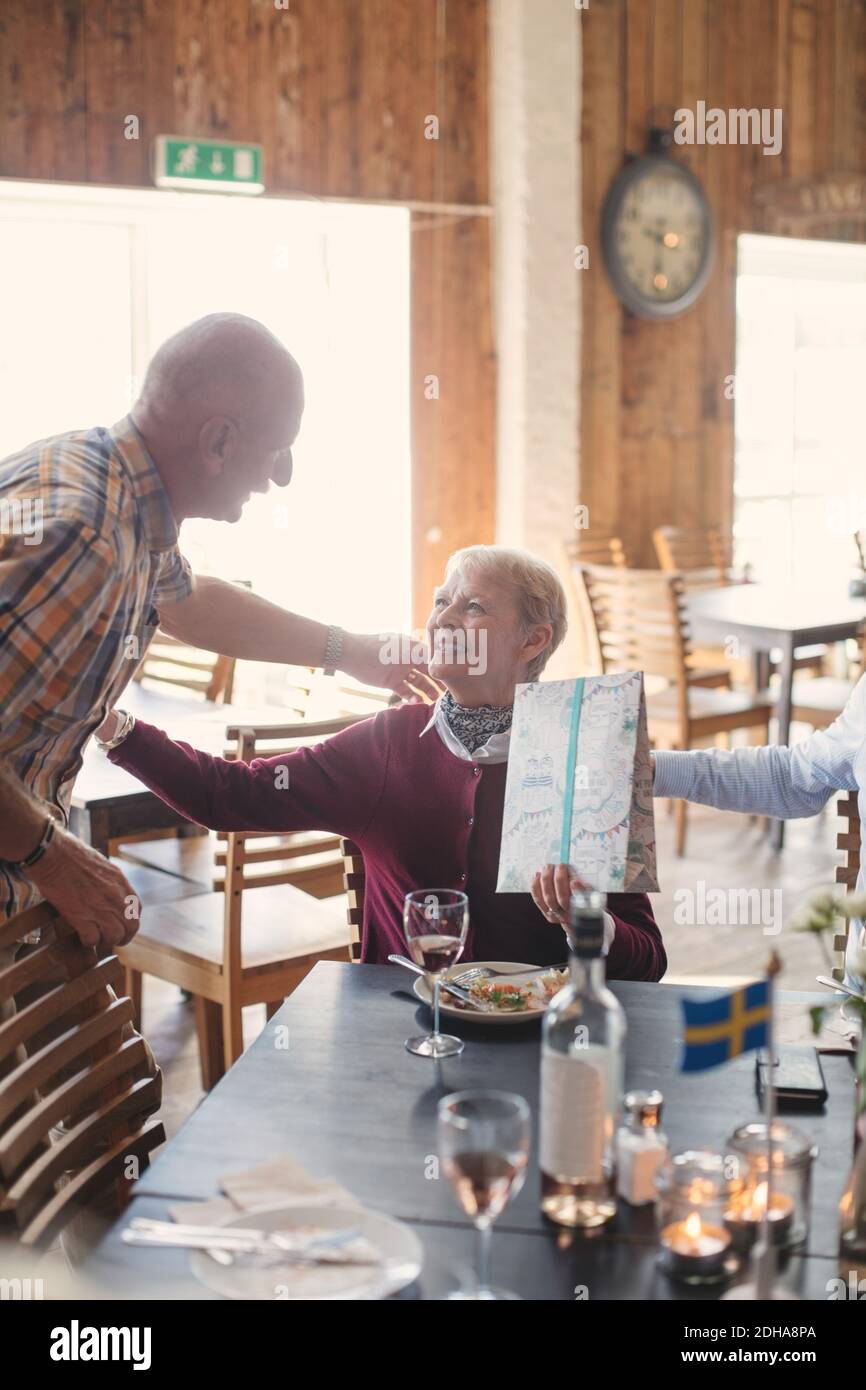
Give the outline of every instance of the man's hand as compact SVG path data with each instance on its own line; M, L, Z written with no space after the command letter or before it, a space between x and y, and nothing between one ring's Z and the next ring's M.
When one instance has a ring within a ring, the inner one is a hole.
M420 644L412 639L394 634L383 635L361 635L345 633L341 660L340 669L361 684L373 687L390 689L412 704L431 699L435 701L442 692L441 687L427 673L426 662L395 662L389 658L393 651L409 654L417 653Z
M85 946L97 946L101 941L111 947L124 946L137 932L140 920L141 903L124 876L109 860L73 836L58 829L42 858L27 873L43 897L70 923Z

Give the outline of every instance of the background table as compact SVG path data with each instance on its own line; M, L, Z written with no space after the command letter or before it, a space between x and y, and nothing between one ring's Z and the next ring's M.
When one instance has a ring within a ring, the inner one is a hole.
M768 655L772 649L781 649L780 684L776 713L776 742L786 744L789 740L792 703L795 649L809 645L831 643L857 636L866 618L866 602L848 598L844 591L788 588L757 584L741 584L709 590L690 596L688 602L691 631L695 642L720 641L734 636L756 656L756 688L763 688L768 682ZM775 848L781 848L784 841L784 821L774 821L771 830L771 840Z
M427 1253L420 1294L432 1298L458 1282L461 1267L472 1262L471 1237L446 1178L427 1176L436 1168L436 1106L441 1096L459 1089L491 1086L517 1091L528 1099L538 1122L539 1024L487 1029L461 1020L447 1026L467 1039L463 1056L436 1064L405 1052L404 1038L429 1026L429 1013L409 992L410 978L394 967L320 963L142 1177L134 1204L95 1254L88 1272L120 1290L163 1278L178 1279L182 1294L205 1296L186 1271L186 1252L153 1252L122 1246L118 1234L130 1214L166 1214L167 1203L216 1195L220 1177L289 1154L316 1176L336 1178L365 1203L417 1226ZM499 1220L494 1243L494 1277L526 1297L573 1298L575 1285L587 1285L592 1298L717 1297L719 1289L694 1291L670 1283L655 1267L656 1235L653 1209L621 1207L612 1225L591 1236L568 1233L546 1223L538 1208L539 1184L535 1137L525 1187ZM704 1074L679 1073L680 990L672 986L617 981L612 985L628 1016L626 1086L659 1087L666 1097L663 1124L673 1150L702 1147L720 1150L736 1125L757 1115L753 1053ZM853 1129L853 1070L849 1056L824 1056L823 1063L830 1096L824 1112L786 1116L819 1144L809 1241L803 1254L789 1261L784 1276L807 1297L824 1297L825 1282L836 1274L837 1206L851 1160ZM688 989L690 997L719 991ZM802 995L804 1010L813 996Z

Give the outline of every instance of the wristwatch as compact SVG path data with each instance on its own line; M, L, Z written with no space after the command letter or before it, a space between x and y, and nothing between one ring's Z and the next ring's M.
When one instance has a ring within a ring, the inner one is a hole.
M121 717L114 737L109 740L96 739L97 746L104 751L110 751L123 742L135 726L135 717L131 713L119 709L115 712Z
M327 676L333 676L342 655L343 643L345 634L343 628L331 625L328 629L324 660L323 674Z

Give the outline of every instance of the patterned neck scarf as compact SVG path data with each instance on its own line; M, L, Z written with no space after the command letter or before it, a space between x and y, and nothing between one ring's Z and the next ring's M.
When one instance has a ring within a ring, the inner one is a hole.
M458 704L447 690L442 697L442 708L449 727L470 754L486 742L491 735L507 731L512 726L513 705L498 706L487 704L476 707L470 707Z

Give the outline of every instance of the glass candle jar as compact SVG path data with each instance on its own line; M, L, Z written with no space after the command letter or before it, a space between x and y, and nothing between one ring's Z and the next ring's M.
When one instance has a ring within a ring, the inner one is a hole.
M657 1176L656 1185L660 1201L660 1266L669 1276L690 1284L712 1283L726 1278L736 1272L738 1264L733 1252L732 1236L725 1223L725 1214L731 1204L733 1189L722 1156L701 1150L681 1152L664 1164Z
M774 1120L772 1131L772 1179L768 1206L768 1150L766 1121L755 1121L738 1127L728 1139L729 1171L735 1185L732 1201L725 1215L725 1223L738 1251L748 1250L756 1241L762 1218L766 1212L771 1241L781 1249L792 1248L802 1244L808 1235L812 1165L819 1151L802 1132L780 1120Z

